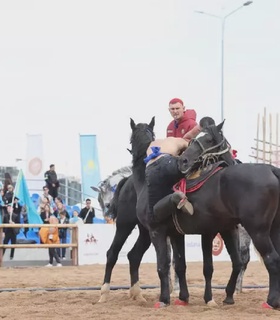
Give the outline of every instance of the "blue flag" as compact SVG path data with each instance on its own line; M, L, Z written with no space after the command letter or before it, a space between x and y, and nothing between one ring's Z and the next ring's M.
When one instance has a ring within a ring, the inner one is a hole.
M26 206L28 221L28 223L33 224L43 224L43 222L40 216L37 211L35 206L30 196L26 181L24 176L22 170L20 170L18 175L16 184L14 192L14 195Z
M91 186L97 186L100 181L100 174L99 163L97 143L96 139L96 135L80 135L80 147L81 165L82 187L82 191L85 197L92 197L96 196L95 192L92 190Z

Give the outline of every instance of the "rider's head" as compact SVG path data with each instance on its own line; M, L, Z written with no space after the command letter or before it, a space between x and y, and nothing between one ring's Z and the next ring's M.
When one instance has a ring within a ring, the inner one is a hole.
M169 103L169 111L174 120L178 120L182 119L182 118L184 114L185 109L184 104L182 100L178 98L173 98Z

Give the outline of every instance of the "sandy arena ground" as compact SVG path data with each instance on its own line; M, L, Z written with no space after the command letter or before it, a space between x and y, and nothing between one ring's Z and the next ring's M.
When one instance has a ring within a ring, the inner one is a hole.
M280 311L261 309L261 303L266 300L267 289L245 289L243 294L235 295L235 306L223 306L222 301L225 296L224 290L218 289L214 290L214 297L219 306L215 308L209 308L203 303L203 288L190 287L190 305L186 307L172 305L162 309L154 309L154 305L158 300L159 289L144 290L143 294L147 301L144 305L136 301L128 300L128 290L111 291L109 301L103 304L97 303L100 295L99 291L86 290L64 291L32 291L0 292L0 319L98 319L103 320L111 319L120 320L131 319L136 320L140 319L163 320L171 319L178 320L188 320L199 319L215 320L220 319L229 320L238 319L280 319ZM17 288L38 287L42 288L61 287L86 287L101 286L104 273L104 266L100 265L91 266L52 268L41 267L33 268L0 268L1 280L0 288ZM259 262L251 262L245 275L244 285L268 285L268 277L265 268ZM141 285L158 285L159 283L156 271L156 266L152 264L142 264L140 271ZM228 279L230 270L230 263L220 263L215 263L215 271L212 285L225 285ZM117 286L124 286L129 285L129 276L128 265L117 265L114 270L111 284ZM204 284L201 263L189 263L187 274L189 285L199 285ZM173 296L172 304L175 298Z

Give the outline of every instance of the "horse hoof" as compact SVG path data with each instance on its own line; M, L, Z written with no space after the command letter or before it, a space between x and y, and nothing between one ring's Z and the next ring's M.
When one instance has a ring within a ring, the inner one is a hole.
M107 302L107 299L108 295L104 294L102 296L101 294L100 300L99 298L98 303L103 303Z
M98 303L102 303L107 302L108 297L110 292L110 284L108 283L104 283L101 288L101 295L99 300Z
M180 300L181 299L176 299L174 303L175 305L180 306L187 306L188 304L188 302Z
M155 302L154 308L157 309L167 307L168 305L163 302L157 302L156 304Z
M271 307L267 302L263 302L265 303L262 303L262 308L267 309L273 309L272 305Z
M104 283L101 288L101 295L108 293L109 293L110 289L110 284L108 283Z
M228 305L233 305L235 302L233 298L226 298L223 302L223 304Z
M211 300L207 302L207 306L212 307L217 307L218 306L216 302L214 301L216 300Z

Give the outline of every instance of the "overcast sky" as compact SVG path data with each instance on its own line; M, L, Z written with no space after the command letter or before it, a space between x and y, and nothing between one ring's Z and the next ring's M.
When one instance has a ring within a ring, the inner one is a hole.
M221 25L220 20L205 15L194 13L194 10L202 10L213 14L222 15L240 6L245 1L233 0L90 0L33 0L0 0L0 94L1 116L1 165L15 165L15 158L26 158L26 134L42 133L44 138L45 167L55 162L57 172L80 176L79 149L79 133L92 133L97 134L102 179L121 166L130 164L131 159L128 152L130 132L129 117L138 122L149 122L152 116L156 116L156 137L164 137L166 127L171 119L168 110L168 101L176 96L182 99L187 107L196 109L199 119L204 116L213 116L218 123L220 119L220 55ZM280 25L279 20L280 0L255 0L253 4L243 8L227 19L225 38L225 133L234 148L239 150L240 160L248 161L256 131L257 114L265 107L275 115L280 105L279 75L280 71Z

